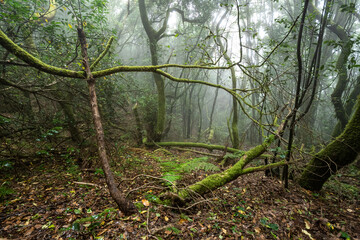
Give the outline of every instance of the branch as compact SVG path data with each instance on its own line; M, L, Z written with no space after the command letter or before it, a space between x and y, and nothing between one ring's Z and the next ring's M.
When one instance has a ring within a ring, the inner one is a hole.
M12 62L8 60L6 61L0 60L0 64L3 65L11 65L18 66L27 67L31 67L30 65L21 63Z
M74 78L84 79L86 74L82 71L75 71L48 65L32 55L12 41L10 38L8 38L4 32L0 30L0 43L4 48L17 57L31 66L41 71L51 74L59 76ZM98 71L93 72L94 79L95 78L101 77L120 72L155 72L159 69L166 68L170 68L205 69L211 70L218 69L228 69L234 65L229 66L225 67L217 67L206 65L191 65L169 64L162 64L164 65L140 66L119 66Z
M83 72L79 71L74 71L60 68L49 65L43 62L26 51L13 42L11 39L6 36L4 32L0 30L0 44L7 50L13 54L17 57L33 67L37 68L41 71L52 74L66 77L79 78L83 78L85 77Z
M113 35L109 40L104 50L100 55L94 62L90 67L90 70L93 70L96 66L102 59L105 56L109 49L114 39Z
M192 19L186 18L183 10L176 8L172 8L168 10L173 11L174 11L179 13L181 16L183 22L196 23L205 23L205 22L207 19L207 17L201 17L196 19Z
M155 144L163 147L165 146L174 147L172 146L183 147L189 147L204 148L210 150L221 150L221 151L225 150L225 146L219 145L214 145L202 143L186 142L156 142ZM240 152L244 152L238 149L228 147L227 150L229 152L235 153ZM150 145L152 144L147 144Z

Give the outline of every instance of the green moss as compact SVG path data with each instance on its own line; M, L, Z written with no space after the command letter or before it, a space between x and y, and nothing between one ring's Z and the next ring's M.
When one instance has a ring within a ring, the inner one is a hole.
M96 66L106 54L110 48L111 45L114 39L113 35L109 40L104 50L100 55L93 63L90 67L90 70L93 71L93 70Z
M202 195L224 185L229 182L233 181L241 175L255 171L259 171L260 167L256 168L244 169L246 165L266 151L267 148L276 137L272 135L262 144L257 146L246 152L236 164L232 167L226 170L221 173L214 174L209 176L202 180L192 185L185 189L181 190L178 194L181 198L186 199L190 197L194 193Z
M307 165L299 180L299 184L305 188L314 191L319 191L330 176L343 167L353 162L360 151L360 95L358 98L356 110L354 114L341 135L334 140L318 153L315 156Z
M36 68L44 72L60 76L75 78L85 78L85 76L83 72L79 71L74 71L60 68L49 65L43 62L26 51L13 42L12 40L5 35L5 33L0 30L0 44L6 49L17 57L25 62L31 66Z

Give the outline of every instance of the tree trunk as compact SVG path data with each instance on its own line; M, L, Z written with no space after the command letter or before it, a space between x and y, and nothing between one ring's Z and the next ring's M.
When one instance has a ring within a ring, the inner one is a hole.
M90 97L90 101L93 119L95 129L99 155L102 165L103 170L105 175L106 182L108 186L110 194L117 204L119 208L125 215L129 215L135 212L135 208L133 204L125 198L117 187L107 156L105 144L104 133L97 101L96 91L95 84L96 82L92 75L90 68L87 52L87 46L85 34L82 28L78 28L78 34L81 45L81 49L83 60L83 65L85 69L88 86Z
M342 134L334 140L318 153L315 156L307 165L299 180L299 184L306 189L314 191L320 191L324 183L328 180L331 175L335 174L338 170L354 161L358 155L360 151L360 96L358 96L357 105L355 112Z
M237 99L233 96L232 100L233 104L231 128L229 125L229 132L233 147L238 148L240 144L238 128L238 106ZM229 65L231 63L231 59L226 50L222 42L222 39L220 38L219 27L222 22L225 18L228 12L228 9L223 15L218 23L216 27L217 38L217 42L225 59ZM234 67L230 67L231 74L232 86L233 90L236 91L237 85L237 81Z
M167 12L161 28L157 31L152 27L150 22L148 18L147 11L145 3L145 0L139 0L139 7L142 23L147 34L149 40L151 57L152 65L158 65L158 42L161 36L165 31L167 27L167 24L169 16L169 12ZM153 129L153 133L150 133L149 137L150 137L155 141L160 141L162 137L164 130L165 126L166 108L165 85L165 81L159 74L154 72L153 75L156 85L158 96L157 120L155 129Z
M66 124L71 136L72 141L79 145L82 144L83 140L79 130L77 127L77 125L74 114L73 108L71 104L60 101L59 104L64 112Z
M142 130L143 130L140 118L138 111L138 103L136 102L132 109L135 117L136 127L136 140L138 145L140 146L142 143L143 136L142 135Z
M347 100L345 106L345 112L347 116L351 116L356 100L356 98L360 93L360 76L358 76L354 87ZM341 123L339 120L335 127L332 134L332 137L336 137L339 136L344 129L344 127Z

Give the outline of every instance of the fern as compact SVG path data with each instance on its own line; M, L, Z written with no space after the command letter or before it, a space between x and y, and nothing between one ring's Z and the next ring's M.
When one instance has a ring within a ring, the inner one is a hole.
M221 170L217 166L211 163L207 162L209 158L205 157L200 157L202 158L196 158L190 161L180 165L180 171L189 172L191 172L197 170L203 170L207 172L210 171L216 171Z
M180 173L174 172L167 172L161 177L165 180L168 180L165 183L165 185L169 186L174 184L177 180L181 179L181 175L178 174Z
M168 181L170 181L165 183L167 186L172 185L171 183L175 184L176 181L181 179L181 178L184 173L188 173L193 171L202 170L207 171L205 172L212 171L216 171L220 170L219 167L213 164L208 162L208 157L199 157L201 158L196 158L184 163L180 164L178 164L172 161L170 162L162 162L161 164L164 169L162 170L166 171L162 177L164 179Z

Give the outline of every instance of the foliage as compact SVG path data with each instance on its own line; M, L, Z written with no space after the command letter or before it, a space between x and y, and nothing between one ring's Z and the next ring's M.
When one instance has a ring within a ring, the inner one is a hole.
M209 162L209 158L207 157L198 157L200 158L195 158L185 162L179 164L174 161L164 161L160 162L164 173L162 177L163 179L167 180L166 185L171 185L175 183L176 181L181 179L183 174L195 171L204 170L202 171L208 172L219 171L220 169L219 167Z
M0 202L4 200L9 196L15 193L15 191L9 187L9 182L6 181L2 183L0 187Z
M98 214L92 215L89 217L82 218L75 220L73 224L69 227L62 230L64 231L73 230L73 231L77 231L94 233L95 230L103 225L105 220L113 218L117 213L116 209L110 208L108 208ZM76 209L73 211L78 214L82 213L81 212L80 210ZM92 213L91 209L87 209L87 213Z

